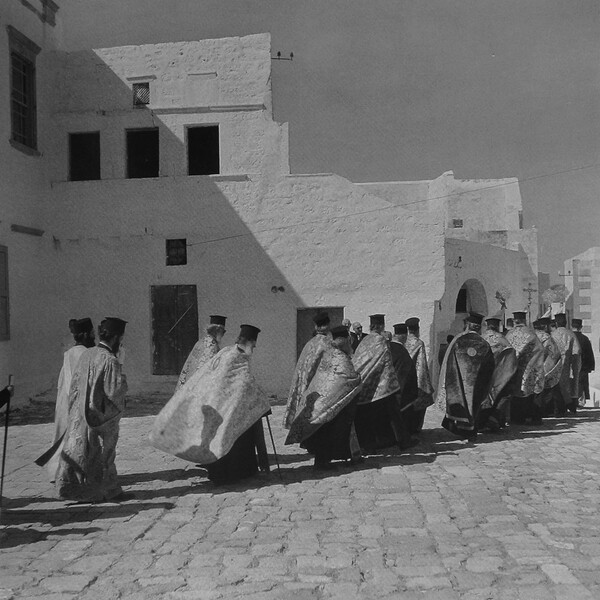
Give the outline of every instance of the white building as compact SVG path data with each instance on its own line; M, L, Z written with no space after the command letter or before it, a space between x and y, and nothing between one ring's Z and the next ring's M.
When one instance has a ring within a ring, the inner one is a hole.
M37 153L9 142L14 132L8 119L3 120L0 156L11 177L3 179L0 242L8 256L7 322L11 328L0 340L0 373L16 373L21 398L50 388L56 380L68 318L117 316L128 320L126 370L132 391L172 389L178 370L211 313L228 315L226 343L232 343L240 323L250 323L262 328L254 363L259 380L270 394L285 396L298 352L310 334L312 314L325 306L338 322L344 316L367 323L369 313L386 313L388 326L414 315L422 318L422 336L434 351L447 334L458 332L467 309L489 314L501 308L494 296L499 288L510 290L509 309L521 308L528 299L522 290L537 279L537 232L522 229L520 188L516 179L460 181L450 171L431 181L357 184L333 174L298 175L289 173L287 126L273 122L270 80L271 54L269 34L213 40L154 44L69 52L53 43L54 27L17 2L11 10L0 9L1 19L42 47L37 57ZM9 82L11 57L3 53L1 76ZM9 98L2 99L5 116L10 114Z
M600 337L600 247L593 247L580 254L565 261L563 274L566 286L570 293L566 303L566 308L569 318L581 318L583 322L582 332L589 337L597 360L599 359L599 350L598 341ZM590 384L600 389L600 375L597 371L590 374Z

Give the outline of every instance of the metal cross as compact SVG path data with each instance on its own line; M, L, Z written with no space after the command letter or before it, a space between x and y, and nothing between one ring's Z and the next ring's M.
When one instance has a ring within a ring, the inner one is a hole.
M528 308L531 306L533 293L537 292L538 290L532 287L532 285L530 281L527 288L523 288L523 291L528 293Z

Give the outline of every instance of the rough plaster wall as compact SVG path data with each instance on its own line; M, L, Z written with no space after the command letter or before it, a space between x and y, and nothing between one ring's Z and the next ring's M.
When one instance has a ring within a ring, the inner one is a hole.
M49 149L47 128L49 105L47 69L56 41L56 29L48 25L44 25L38 17L19 2L1 2L0 7L0 81L4 82L0 96L0 113L5 116L0 120L0 162L2 169L0 180L0 245L8 246L9 280L9 292L11 340L0 342L0 387L4 386L9 372L15 376L16 385L15 402L21 404L30 394L50 386L55 369L52 357L39 352L40 348L53 345L54 333L46 312L39 302L49 289L48 273L55 273L49 264L47 252L51 252L51 240L10 231L13 224L42 229L46 226L38 208L50 191L47 179L46 157ZM10 63L7 25L11 25L42 48L36 59L37 109L37 128L38 146L41 156L29 156L8 144L11 136L9 84L10 78Z
M264 104L270 109L270 34L258 34L248 36L208 40L128 46L64 53L59 74L60 87L57 104L61 111L69 112L129 110L132 102L131 78L150 78L151 108L157 109L230 105ZM105 86L107 81L112 81L112 85ZM216 84L212 79L216 73Z
M344 305L350 318L368 323L368 313L386 312L390 325L415 313L430 322L434 299L443 293L443 228L433 220L423 221L396 207L386 211L388 203L367 194L343 178L334 176L283 177L240 181L217 180L209 177L164 178L149 180L63 183L54 185L56 197L48 216L54 233L61 241L64 274L73 288L73 311L86 311L99 318L111 311L129 320L127 369L133 384L145 388L161 379L150 376L151 355L149 285L198 284L200 323L213 311L229 315L230 343L240 322L251 322L263 329L254 368L268 392L285 395L295 361L296 309L305 306ZM164 263L164 238L187 237L189 245L187 267L166 267ZM285 292L271 293L272 286L285 287ZM69 215L69 219L53 219L52 215ZM415 262L416 253L424 258Z

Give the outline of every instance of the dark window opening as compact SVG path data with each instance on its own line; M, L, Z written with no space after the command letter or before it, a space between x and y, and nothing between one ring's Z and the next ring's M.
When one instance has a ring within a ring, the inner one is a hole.
M147 178L159 176L159 129L127 130L127 178Z
M166 239L166 266L183 265L187 265L187 248L186 239Z
M456 303L456 313L468 313L468 290L465 288L459 290Z
M36 56L40 52L40 48L25 36L12 27L8 26L10 57L10 84L11 118L11 141L37 151L36 98L36 72L35 68Z
M518 217L519 225L519 229L523 229L524 227L523 215L523 211L518 211Z
M79 133L69 134L69 179L72 181L97 180L101 179L100 170L100 132L90 132L88 133Z
M204 126L202 127L188 127L187 132L188 158L188 175L199 175L220 174L219 139L219 126Z
M140 83L134 83L132 87L133 91L133 103L134 107L144 106L150 104L150 86L149 82L144 82Z
M6 246L0 246L0 340L5 341L10 339L9 303L8 282L8 251Z
M463 219L453 219L452 223L452 227L455 228L463 228Z

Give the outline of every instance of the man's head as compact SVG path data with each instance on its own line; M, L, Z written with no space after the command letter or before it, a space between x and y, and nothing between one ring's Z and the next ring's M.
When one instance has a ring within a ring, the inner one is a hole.
M483 315L476 313L470 313L465 320L465 331L471 331L477 333L481 332L481 326L483 319Z
M243 324L240 327L240 332L236 342L237 346L247 354L251 354L256 346L258 334L259 334L261 330L253 325Z
M542 317L535 321L534 321L533 325L535 329L542 331L548 332L549 334L550 329L551 319L548 317Z
M363 330L362 325L360 322L356 322L352 324L352 328L355 334L360 335L361 335Z
M407 338L408 331L407 327L405 323L400 323L393 325L394 332L393 339L401 343L405 343Z
M346 318L342 320L342 326L347 327L345 328L349 331L351 327L351 321L348 319Z
M454 335L449 335L451 334L447 335L446 340L446 341L449 345L450 343L454 338Z
M580 332L582 328L582 319L574 318L571 321L571 326L573 331L575 331Z
M377 333L381 334L385 329L385 315L381 314L374 314L369 316L370 322L370 332Z
M341 325L331 329L332 339L332 345L336 348L341 350L347 354L351 354L351 348L349 336L349 330L345 325Z
M514 325L525 325L526 323L527 313L524 311L517 311L513 312L513 317Z
M110 347L112 351L116 354L122 342L124 335L127 322L119 318L111 317L106 317L100 324L98 328L98 333L100 340Z
M317 333L326 334L329 332L330 320L329 316L327 312L320 312L312 319L315 325L315 329Z
M508 329L512 329L514 326L514 322L513 318L507 318L506 321L506 328Z
M76 319L71 325L70 321L70 327L77 345L82 345L88 348L93 347L95 342L95 336L92 322L90 318Z
M225 327L226 321L226 317L221 315L210 315L210 322L206 330L208 335L212 336L218 343L220 343L226 331Z
M492 331L499 332L500 324L500 319L495 317L490 317L485 320L487 329Z
M405 323L407 327L409 333L413 334L417 336L419 335L420 331L420 319L416 317L412 317L407 319L406 319Z
M564 313L559 313L555 315L556 326L559 327L566 327L567 323L566 314Z

